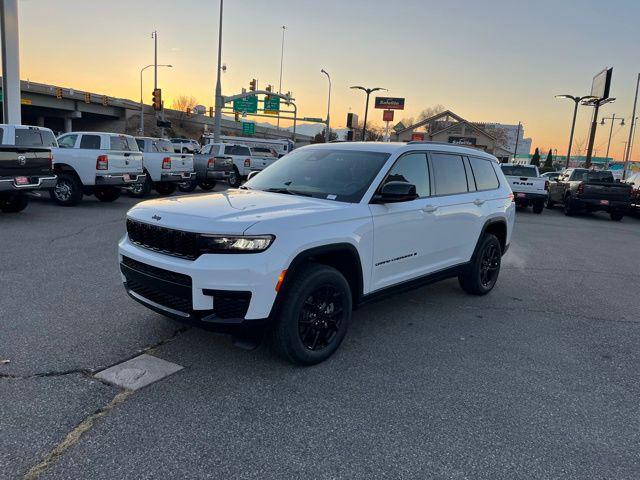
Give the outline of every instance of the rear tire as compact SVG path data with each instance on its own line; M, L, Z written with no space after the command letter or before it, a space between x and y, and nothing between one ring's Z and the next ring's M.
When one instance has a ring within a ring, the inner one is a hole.
M50 196L58 205L65 206L75 206L83 199L83 191L81 182L74 174L68 173L58 173L56 186L50 190Z
M188 193L192 192L196 189L198 184L196 180L189 180L189 181L178 184L178 190L182 192Z
M614 221L621 221L624 216L625 215L621 212L611 212L610 215L611 220Z
M304 365L314 365L327 359L338 349L346 334L352 311L352 295L348 282L339 271L329 266L310 263L300 268L286 289L284 300L278 311L278 316L273 333L273 343L276 350L283 358L295 364Z
M484 295L490 292L494 287L498 279L501 263L501 257L502 253L500 243L497 237L491 234L485 234L481 241L475 254L467 271L458 276L459 283L462 289L467 293L475 295Z
M555 202L549 197L548 196L546 203L546 208L550 209L554 208L555 204Z
M143 198L149 195L152 188L152 182L148 173L147 174L144 182L136 184L130 187L129 193L132 197L139 198Z
M158 183L154 184L154 188L160 195L165 196L170 195L176 191L177 187L178 186L174 183L170 183L164 182L166 183Z
M182 153L184 154L189 153L189 150L186 148L182 148Z
M534 204L532 209L535 214L541 214L544 209L544 203L542 202L538 203L536 203Z
M7 213L17 213L23 211L27 207L29 200L26 194L17 193L19 194L12 194L8 196L4 197L0 197L0 211Z
M233 169L228 178L228 184L233 188L238 188L241 184L241 177L236 167L234 165Z
M202 181L198 182L198 186L203 190L205 191L209 191L215 188L216 184L216 180L209 180L205 181Z
M121 193L121 189L118 187L106 186L108 187L96 187L94 193L97 199L101 202L109 203L115 201L120 197Z
M575 213L575 209L573 205L573 202L570 196L567 196L564 200L564 206L563 204L564 210L564 214L567 216L573 216Z

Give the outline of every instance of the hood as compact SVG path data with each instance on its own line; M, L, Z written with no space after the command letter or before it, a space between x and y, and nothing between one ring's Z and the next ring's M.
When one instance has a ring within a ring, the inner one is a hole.
M242 234L250 227L262 221L344 209L347 204L307 197L251 190L230 189L224 192L174 197L141 202L128 211L128 217L140 221L170 228L202 233Z

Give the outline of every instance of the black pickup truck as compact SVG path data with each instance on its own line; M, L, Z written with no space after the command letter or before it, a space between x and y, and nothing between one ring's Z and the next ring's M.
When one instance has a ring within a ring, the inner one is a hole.
M631 204L632 186L615 180L611 171L599 171L579 168L565 170L562 175L549 184L549 195L546 207L551 208L556 204L562 204L564 208L564 213L569 216L582 211L594 212L599 211L605 211L609 213L612 220L617 221L621 220L625 214L629 212Z
M0 212L21 212L28 204L28 192L36 190L49 189L55 187L57 177L53 174L51 149L43 147L23 146L0 145Z

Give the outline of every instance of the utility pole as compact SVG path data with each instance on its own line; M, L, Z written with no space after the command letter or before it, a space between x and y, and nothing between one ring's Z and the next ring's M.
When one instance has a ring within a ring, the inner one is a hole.
M320 73L324 73L327 77L329 82L328 101L327 111L326 128L325 143L329 143L330 139L330 113L331 91L331 79L329 73L322 69Z
M220 0L219 27L218 52L217 63L217 78L215 92L215 105L214 128L214 142L218 143L220 141L221 129L221 119L223 102L221 88L221 60L222 38L223 3L223 0Z
M281 53L280 72L278 93L281 94L282 92L282 83L283 65L284 43L286 27L284 24L282 27L282 34ZM277 124L277 128L279 131L280 127L280 112L278 112Z
M514 164L516 159L518 148L519 139L521 127L521 122L519 121L518 123L516 137L514 153Z
M362 134L362 142L366 141L366 125L368 113L369 98L371 93L382 90L387 91L386 88L379 87L371 88L367 88L360 86L352 86L351 89L358 89L364 91L366 94L366 98L365 111L363 127Z
M590 95L584 96L576 96L565 94L563 95L556 95L555 98L566 98L574 101L574 108L569 140L568 151L565 163L565 168L569 168L570 159L575 127L576 120L578 107L580 103L585 100L595 98Z
M2 85L4 98L3 99L3 119L4 123L16 124L21 124L21 96L19 62L19 33L18 0L2 0L0 7L0 17L2 60Z
M631 122L625 157L624 159L623 176L623 180L626 179L627 171L629 167L630 153L632 142L633 137L635 120L636 116L636 109L638 96L638 92L640 85L640 74L639 72L637 79L636 89L633 107L633 111L631 117L632 121Z

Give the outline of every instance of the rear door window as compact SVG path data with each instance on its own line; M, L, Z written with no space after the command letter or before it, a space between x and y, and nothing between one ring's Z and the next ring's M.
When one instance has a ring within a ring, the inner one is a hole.
M499 186L499 182L491 162L490 161L475 157L470 157L469 159L474 179L478 190L486 190L497 189Z
M77 139L77 135L73 134L74 135L68 135L60 137L58 141L58 144L60 148L74 148Z
M80 145L80 149L93 149L97 150L101 148L101 137L98 135L85 135L87 134L81 136Z
M464 193L468 192L467 180L462 156L452 154L436 153L431 153L432 174L434 179L435 195L447 195Z
M144 139L136 139L136 143L138 144L138 147L140 151L145 151L145 143Z

